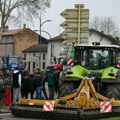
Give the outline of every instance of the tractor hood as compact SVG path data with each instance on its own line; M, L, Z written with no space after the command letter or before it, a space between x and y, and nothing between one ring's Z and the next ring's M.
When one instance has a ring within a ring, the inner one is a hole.
M83 67L79 65L77 65L71 68L67 71L66 77L71 77L80 78L81 76L85 76L87 74L88 70ZM71 73L71 74L68 73L72 72Z

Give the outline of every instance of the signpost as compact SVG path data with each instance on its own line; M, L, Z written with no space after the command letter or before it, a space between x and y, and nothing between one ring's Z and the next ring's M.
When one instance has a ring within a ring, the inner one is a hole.
M64 10L61 14L62 17L66 19L60 26L66 30L64 32L60 34L65 40L66 43L76 43L74 44L88 43L89 31L89 9L84 9L84 5L82 4L76 4L75 7L75 9L68 9Z

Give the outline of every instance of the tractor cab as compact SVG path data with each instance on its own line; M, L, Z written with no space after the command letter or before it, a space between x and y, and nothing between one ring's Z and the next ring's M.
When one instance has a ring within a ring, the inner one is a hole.
M119 61L120 55L120 50L119 46L114 45L110 45L108 46L77 46L73 47L75 46L70 46L68 50L67 57L66 57L68 62L69 59L73 59L74 62L73 65L80 65L87 69L92 70L98 70L103 69L110 66L117 66L117 64L115 64Z
M6 56L2 58L3 62L2 67L2 72L4 75L8 73L7 72L11 71L12 68L14 68L18 67L19 69L23 67L21 63L20 62L20 58L19 58L16 56Z

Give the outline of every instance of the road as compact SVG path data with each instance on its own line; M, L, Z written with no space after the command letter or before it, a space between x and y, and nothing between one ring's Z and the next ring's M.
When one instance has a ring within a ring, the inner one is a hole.
M23 118L15 117L10 113L3 113L5 114L0 114L0 120L28 120L28 118ZM41 119L33 119L35 118L31 119L29 117L29 120L43 120Z

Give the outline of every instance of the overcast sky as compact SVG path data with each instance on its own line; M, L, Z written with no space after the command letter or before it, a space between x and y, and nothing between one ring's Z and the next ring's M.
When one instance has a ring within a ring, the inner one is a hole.
M43 25L41 29L49 33L51 36L52 37L58 36L63 30L60 26L61 23L65 21L65 20L60 14L66 9L73 9L75 8L75 4L84 4L84 8L89 9L90 13L90 20L94 18L95 16L100 17L112 17L113 19L113 20L119 28L120 30L120 0L52 0L51 4L51 8L47 9L45 14L42 17L42 22L44 22L46 20L51 20L51 22L47 22ZM36 23L36 24L33 29L39 29L39 19ZM47 34L42 32L42 36L43 36L49 39L50 38Z

